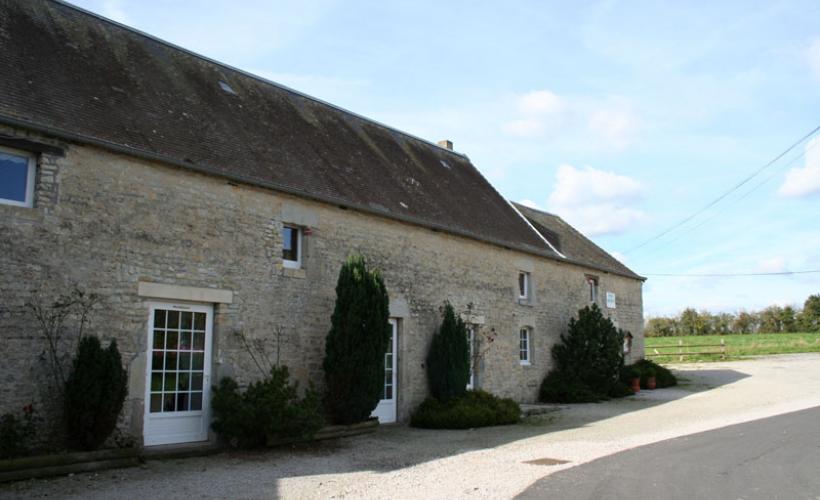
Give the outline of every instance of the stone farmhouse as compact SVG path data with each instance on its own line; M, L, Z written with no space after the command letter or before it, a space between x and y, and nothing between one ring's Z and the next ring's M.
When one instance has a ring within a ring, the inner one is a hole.
M89 329L105 340L115 338L129 369L129 393L120 427L146 445L209 441L209 386L225 375L245 383L259 376L237 333L252 339L267 339L297 380L323 385L322 362L339 268L348 255L357 251L382 271L389 293L394 336L386 361L385 397L374 413L384 422L404 422L427 394L424 360L444 302L448 300L469 324L476 363L471 384L501 396L532 403L551 364L550 350L579 308L595 302L617 325L633 333L632 358L642 352L642 279L558 217L508 202L447 140L437 145L60 2L44 0L0 0L0 329L0 414L32 403L46 406L43 336L24 306L36 290L56 295L77 284L102 298L89 317Z

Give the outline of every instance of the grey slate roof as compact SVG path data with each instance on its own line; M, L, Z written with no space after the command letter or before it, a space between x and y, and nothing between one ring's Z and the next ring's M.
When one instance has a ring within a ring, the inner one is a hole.
M555 216L517 206L533 226L525 221L464 156L274 83L198 55L59 1L49 0L0 0L0 123L35 130L70 141L95 145L116 151L391 218L633 278L641 278ZM561 257L543 242L542 235L568 258Z
M522 213L533 226L541 234L560 252L570 261L596 269L631 278L644 279L594 243L567 223L563 219L556 215L514 203L515 207Z
M0 0L0 122L36 130L77 142L88 143L338 205L349 207L550 257L556 256L493 188L466 157L291 90L221 64L65 4L46 0Z

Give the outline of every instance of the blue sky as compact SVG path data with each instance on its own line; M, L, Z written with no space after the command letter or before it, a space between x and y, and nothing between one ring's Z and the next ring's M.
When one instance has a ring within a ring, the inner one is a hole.
M506 197L560 214L639 273L738 273L820 269L820 146L820 139L810 139L710 210L662 238L630 252L635 247L709 203L820 124L820 4L811 1L719 2L474 2L199 1L75 0L76 4L192 50L297 89L432 141L450 138ZM820 273L777 277L708 278L651 276L645 285L645 315L672 314L688 306L715 311L754 309L774 303L801 305L807 295L820 292Z

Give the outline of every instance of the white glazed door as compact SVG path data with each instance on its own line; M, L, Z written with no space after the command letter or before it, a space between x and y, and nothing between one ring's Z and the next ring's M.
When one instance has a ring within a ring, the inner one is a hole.
M397 386L396 368L397 352L397 323L395 319L390 319L391 331L392 329L391 338L384 358L385 366L385 376L383 397L371 415L378 418L380 423L391 423L396 422L397 418L396 392Z
M210 421L210 391L212 328L212 307L203 305L171 304L151 304L148 326L148 350L144 428L144 442L145 446L203 441L207 440Z

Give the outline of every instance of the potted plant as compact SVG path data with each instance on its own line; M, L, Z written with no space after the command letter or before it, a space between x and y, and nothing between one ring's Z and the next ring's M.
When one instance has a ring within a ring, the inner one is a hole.
M623 366L621 373L621 377L622 381L626 383L634 393L638 393L640 391L641 373L640 369L634 365Z
M643 374L645 378L645 388L649 390L654 390L656 387L656 372L653 367L649 366L644 369Z

